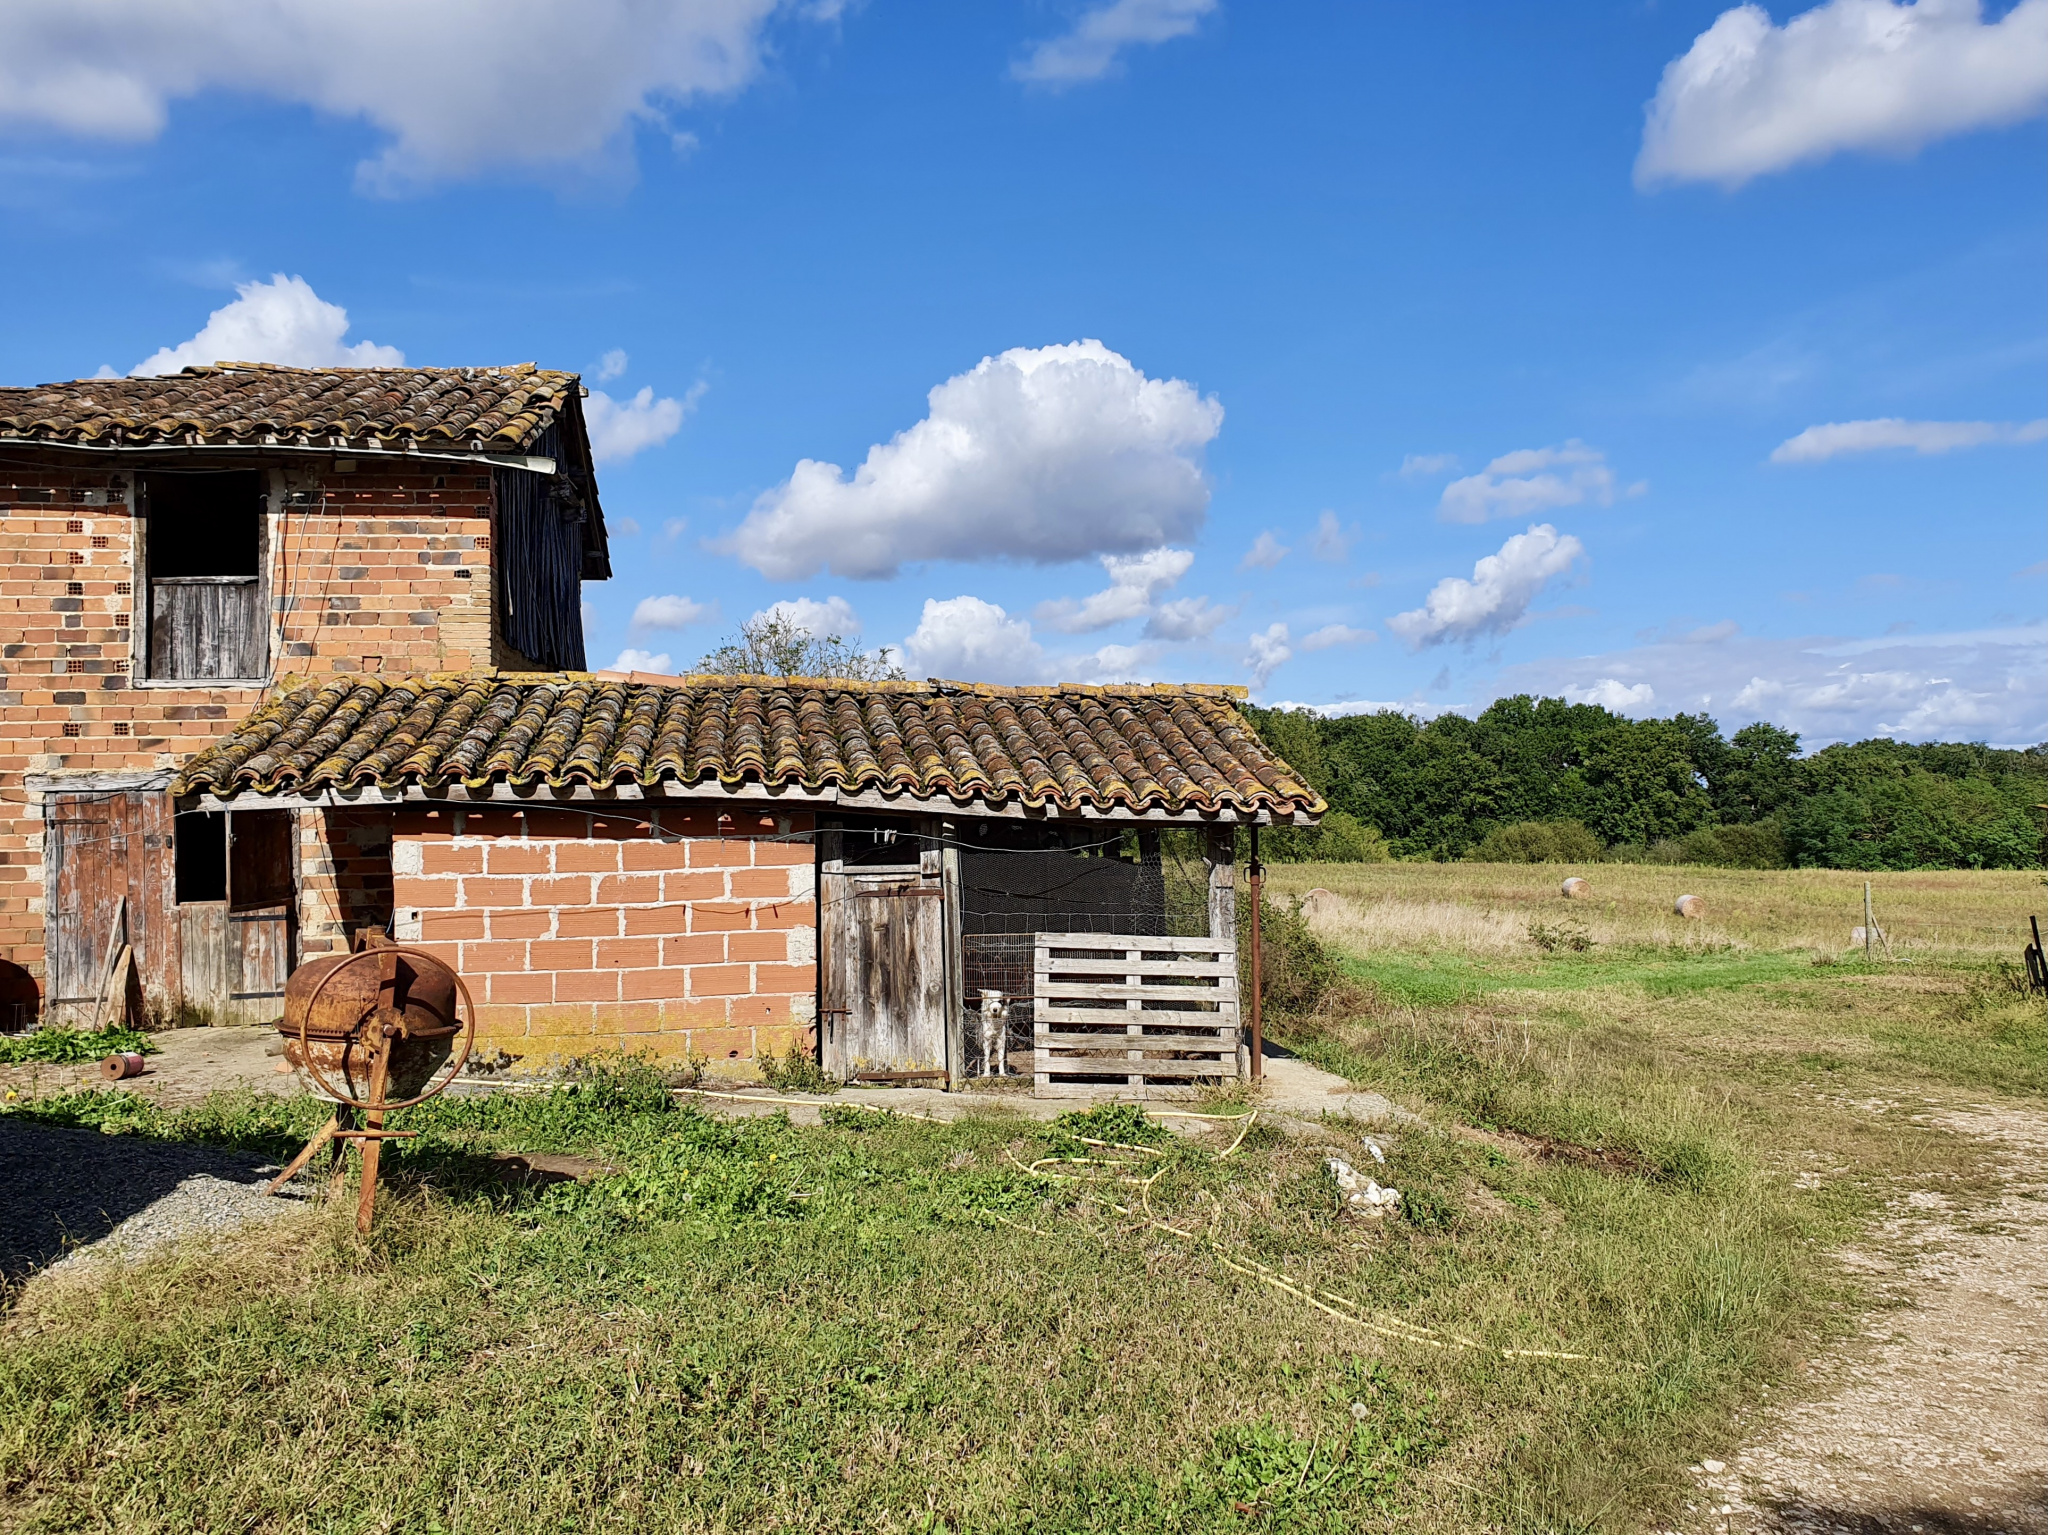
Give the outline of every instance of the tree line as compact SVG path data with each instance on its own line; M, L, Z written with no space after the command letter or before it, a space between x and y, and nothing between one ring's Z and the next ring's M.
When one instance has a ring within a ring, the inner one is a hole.
M1246 710L1266 741L1327 799L1332 810L1318 830L1276 829L1263 839L1266 856L1278 860L1413 858L1586 862L1598 858L1751 867L1826 867L1868 870L2043 867L2048 800L2048 744L2015 751L1959 742L1915 745L1878 738L1801 755L1798 734L1757 722L1726 736L1706 714L1634 721L1593 705L1519 695L1498 700L1474 719L1448 714L1427 723L1393 711L1326 719L1308 711Z

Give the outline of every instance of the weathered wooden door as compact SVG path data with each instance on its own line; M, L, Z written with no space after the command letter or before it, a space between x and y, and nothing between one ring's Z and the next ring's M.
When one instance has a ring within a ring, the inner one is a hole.
M291 846L294 817L287 811L239 811L230 814L229 838L228 937L230 1014L236 1022L270 1024L282 1016L284 987L293 963L294 909Z
M221 1024L268 1024L282 1016L283 990L293 962L294 910L291 847L293 820L288 811L231 811L189 815L182 835L194 845L202 835L214 838L210 876L188 859L178 910L181 932L183 998L189 1008Z
M167 794L152 789L46 793L43 801L46 892L44 997L48 1022L89 1026L105 975L110 945L132 944L141 990L153 1001L162 1000L173 987L178 962L169 873L171 807Z
M180 818L178 834L182 848L178 870L178 910L184 1005L218 1023L273 1023L285 1012L285 983L293 961L293 817L290 810L207 810Z
M844 1081L864 1073L942 1072L951 1068L947 1050L947 898L935 853L923 860L931 865L853 866L827 859L821 870L821 979L824 1070Z

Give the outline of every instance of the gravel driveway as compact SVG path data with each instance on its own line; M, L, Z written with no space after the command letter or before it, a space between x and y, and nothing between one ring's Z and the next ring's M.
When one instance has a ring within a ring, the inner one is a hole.
M131 1257L191 1233L229 1231L250 1221L272 1219L300 1205L297 1197L265 1198L261 1188L279 1169L257 1156L201 1146L22 1123L14 1118L0 1118L0 1283L12 1285L62 1260L81 1261L87 1243L96 1254L116 1251Z

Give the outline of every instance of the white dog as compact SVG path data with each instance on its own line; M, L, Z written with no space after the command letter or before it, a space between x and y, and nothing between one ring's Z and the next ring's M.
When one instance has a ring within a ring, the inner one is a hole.
M1007 1074L1007 1036L1009 1000L1000 990L982 989L981 995L982 1043L985 1075L1000 1076Z

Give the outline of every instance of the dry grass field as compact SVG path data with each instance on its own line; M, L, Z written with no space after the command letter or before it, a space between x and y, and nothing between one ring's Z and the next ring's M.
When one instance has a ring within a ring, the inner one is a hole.
M1585 922L1597 942L1737 946L1750 949L1801 949L1834 956L1849 952L1851 928L1863 926L1863 885L1869 881L1878 922L1896 954L2003 955L2016 961L2025 942L2028 911L2048 915L2048 889L2038 871L1930 871L1865 875L1843 870L1746 870L1638 864L1568 865L1452 863L1268 864L1267 887L1275 898L1300 897L1319 887L1346 898L1356 908L1343 916L1352 940L1367 947L1476 949L1499 953L1528 951L1527 924L1570 916ZM1706 901L1706 917L1689 922L1674 915L1674 901L1687 893ZM1559 891L1568 876L1586 877L1592 896L1567 902Z

